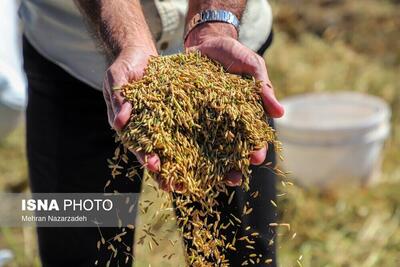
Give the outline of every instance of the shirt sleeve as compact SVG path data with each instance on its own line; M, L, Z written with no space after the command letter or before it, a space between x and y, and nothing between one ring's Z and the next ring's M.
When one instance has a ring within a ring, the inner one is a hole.
M160 39L157 42L157 47L161 54L171 54L176 53L183 50L183 34L185 21L185 17L187 12L188 4L186 0L154 0L161 20L162 28Z

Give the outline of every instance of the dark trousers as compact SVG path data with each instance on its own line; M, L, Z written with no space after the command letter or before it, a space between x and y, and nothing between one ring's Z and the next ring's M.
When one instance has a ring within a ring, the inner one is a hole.
M103 192L105 184L110 177L110 171L107 166L106 159L112 157L115 148L114 135L107 121L106 106L101 92L74 78L57 65L47 60L32 47L27 40L24 40L24 65L29 85L29 94L27 112L27 149L29 164L30 184L33 192L59 193L74 192ZM223 214L222 218L227 224L230 212L239 217L247 201L253 209L252 213L243 217L241 226L238 230L237 237L248 234L247 226L253 231L260 233L260 237L254 239L255 250L246 248L246 242L237 242L237 252L229 252L227 256L233 266L239 266L252 253L263 254L263 260L256 266L267 266L264 261L269 258L274 261L270 266L275 266L275 246L270 244L275 235L274 231L268 227L269 223L276 221L276 211L269 201L275 198L275 176L268 168L253 168L250 192L245 192L239 188L231 189L236 191L232 204L228 205L228 197L223 195L219 201ZM110 254L106 249L97 250L96 243L100 238L98 228L38 228L38 238L41 261L44 267L60 267L67 266L82 267L93 266L98 259L98 266L105 266ZM134 182L121 178L114 186L119 192L140 192L141 182L139 178ZM131 266L132 262L125 263L125 256L118 256L111 261L111 266ZM116 228L104 228L100 230L106 240L120 231ZM124 242L130 246L133 242L133 232ZM274 162L273 149L269 149L268 160ZM254 199L250 194L259 190L260 196ZM227 234L228 239L233 237L230 230Z

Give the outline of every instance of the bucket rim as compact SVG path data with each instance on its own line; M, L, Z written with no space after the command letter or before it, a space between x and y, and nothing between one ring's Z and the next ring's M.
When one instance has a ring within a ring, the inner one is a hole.
M285 108L289 109L289 105L299 101L309 98L342 97L348 96L355 97L359 99L368 99L369 104L377 108L378 110L371 118L359 120L351 125L314 125L314 126L298 124L294 125L288 120L283 117L275 120L276 127L285 130L300 131L303 133L314 133L339 132L357 130L367 130L383 123L389 122L391 118L391 111L388 104L381 98L376 96L360 92L344 91L336 91L332 92L314 92L295 95L286 98L281 101L281 103Z
M278 133L278 139L284 144L290 144L299 146L314 147L332 147L345 146L358 145L362 144L364 145L373 143L378 142L383 142L387 139L390 134L391 128L390 124L384 124L375 131L372 131L362 136L355 136L348 138L333 140L313 140L313 141L301 139L292 138Z

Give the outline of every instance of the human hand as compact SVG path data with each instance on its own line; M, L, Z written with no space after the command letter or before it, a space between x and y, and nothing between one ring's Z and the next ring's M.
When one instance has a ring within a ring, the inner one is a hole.
M276 99L272 85L268 75L265 60L250 49L246 47L237 40L237 31L231 24L214 22L212 23L205 23L194 28L188 35L185 41L185 47L189 50L197 50L208 57L220 63L231 73L242 75L250 75L262 82L262 86L261 95L265 110L273 118L278 118L283 116L284 111L283 107ZM259 150L251 152L250 157L250 163L253 165L260 165L265 161L267 150L267 146ZM237 186L241 184L242 178L242 174L235 169L226 174L226 184L230 186Z
M123 85L129 82L141 79L144 75L144 71L151 56L156 56L157 52L154 46L141 46L139 47L132 47L121 50L121 51L112 64L106 71L103 86L103 93L107 107L108 119L110 124L117 132L122 130L129 121L132 109L131 104L125 100L118 88ZM160 168L160 160L157 154L146 154L142 151L132 151L135 155L140 163L153 172L159 172Z

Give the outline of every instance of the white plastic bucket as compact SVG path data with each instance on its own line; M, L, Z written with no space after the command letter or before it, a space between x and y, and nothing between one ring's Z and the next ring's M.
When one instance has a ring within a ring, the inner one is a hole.
M364 94L351 92L339 92L337 93L316 93L293 96L282 101L286 112L284 117L275 121L278 137L283 143L283 160L282 164L283 169L292 173L291 177L300 184L306 186L328 187L340 185L367 183L371 182L380 172L381 153L384 141L390 132L390 110L384 101L376 97Z

